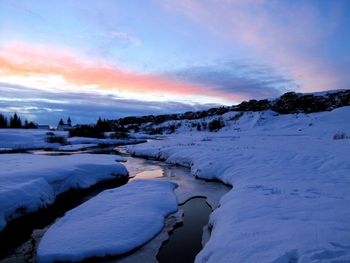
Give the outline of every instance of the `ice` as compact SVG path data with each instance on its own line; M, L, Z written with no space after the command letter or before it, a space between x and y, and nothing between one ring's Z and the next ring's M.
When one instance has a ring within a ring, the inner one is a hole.
M40 242L37 254L40 262L69 261L78 261L93 257L101 257L109 255L117 255L122 254L142 245L157 234L163 228L166 216L171 213L177 211L177 200L173 190L177 186L173 183L164 181L144 180L137 180L118 188L105 191L74 209L70 211L49 228Z

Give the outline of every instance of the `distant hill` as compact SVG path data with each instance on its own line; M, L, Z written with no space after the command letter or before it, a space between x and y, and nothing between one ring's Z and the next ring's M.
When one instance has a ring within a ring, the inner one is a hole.
M272 100L265 99L263 100L253 100L245 101L237 105L213 108L206 110L194 112L189 112L178 114L149 115L138 117L125 117L112 121L114 126L127 126L130 128L136 128L143 124L150 123L157 125L170 120L188 120L201 119L206 117L224 114L231 111L239 111L243 112L248 111L260 111L271 110L280 114L304 113L308 113L324 111L329 111L341 107L350 105L350 89L344 90L323 92L303 94L302 93L288 92L277 98Z

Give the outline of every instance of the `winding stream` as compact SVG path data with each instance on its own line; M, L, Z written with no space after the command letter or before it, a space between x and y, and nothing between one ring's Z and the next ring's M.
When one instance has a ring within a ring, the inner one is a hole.
M126 154L123 147L118 147L115 151L111 149L103 149L101 153L117 154L122 151L126 160L124 164L128 170L132 180L142 179L167 180L177 183L179 187L174 190L180 204L178 212L168 216L163 230L147 244L123 256L101 259L97 262L158 262L193 262L195 257L201 249L204 238L210 235L204 230L208 222L211 211L218 207L220 198L231 188L216 182L208 182L196 179L190 174L189 169L173 165L169 165L163 162L132 157ZM6 235L2 237L0 263L25 262L35 262L35 257L37 245L43 235L50 225L67 211L79 205L105 189L117 187L126 182L104 182L86 190L64 194L53 206L35 215L29 220L25 217L8 229ZM89 153L100 153L97 149ZM79 152L69 154L85 154ZM13 242L5 242L9 239ZM61 154L56 152L51 154Z
M205 198L200 197L196 197L189 200L178 208L184 211L183 221L181 225L175 228L173 233L170 235L169 240L165 241L159 251L157 257L158 263L175 263L179 262L184 263L192 263L199 252L202 248L202 243L203 227L207 225L209 218L209 216L212 211L206 202Z

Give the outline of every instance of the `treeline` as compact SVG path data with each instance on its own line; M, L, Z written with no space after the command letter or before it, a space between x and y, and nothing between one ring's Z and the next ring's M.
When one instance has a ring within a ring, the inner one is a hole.
M124 125L117 124L113 121L112 120L104 119L99 118L96 123L95 125L77 125L72 128L69 132L70 137L78 136L79 137L105 138L106 138L105 134L103 133L108 132L112 132L109 136L109 138L114 139L124 139L129 137L128 132L127 134L127 129L125 129Z
M0 114L0 128L22 128L31 129L35 129L39 126L37 124L31 121L29 123L26 119L23 124L21 118L16 114L18 113L14 113L14 115L9 118L11 119L7 119L7 117L1 113Z

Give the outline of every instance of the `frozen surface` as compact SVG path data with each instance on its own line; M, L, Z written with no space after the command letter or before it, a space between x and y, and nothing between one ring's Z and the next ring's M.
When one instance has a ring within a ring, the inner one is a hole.
M310 114L279 115L270 111L252 113L248 112L236 118L239 113L231 112L223 116L226 126L216 133L190 131L191 125L185 126L176 134L169 136L163 140L128 147L129 151L137 155L157 158L172 163L190 167L193 175L207 179L217 179L233 186L232 190L221 199L220 207L211 215L210 223L213 228L209 241L196 258L197 262L350 262L350 139L334 140L333 136L338 133L350 134L350 107L344 107L332 111Z
M116 176L127 176L128 172L122 164L115 162L117 156L107 155L100 155L84 154L64 156L53 156L34 154L0 154L0 161L1 165L0 174L0 230L4 228L9 220L27 213L35 211L52 203L57 195L66 191L71 188L86 188L91 186L102 180L112 179Z
M173 190L176 186L174 183L162 181L146 180L137 180L126 185L115 189L105 191L69 212L48 229L39 245L38 252L38 256L39 262L69 261L77 261L96 256L101 257L108 255L117 255L122 254L142 245L157 234L163 228L166 215L177 211L177 200Z

